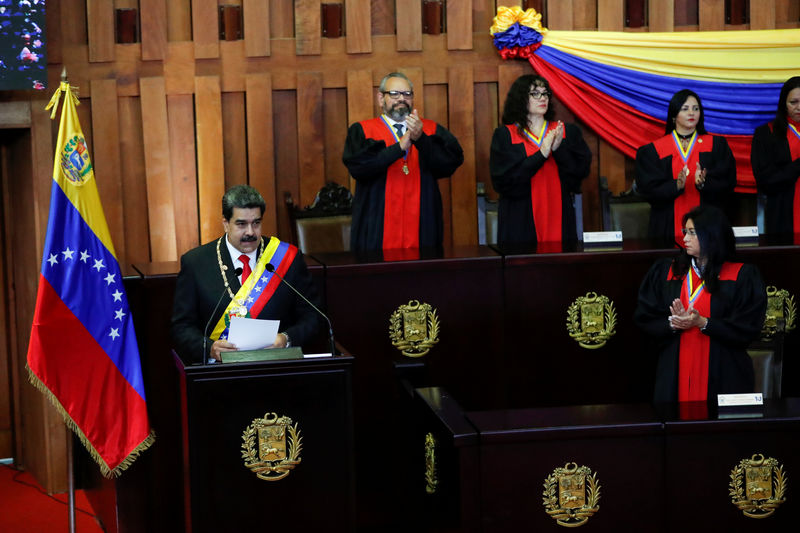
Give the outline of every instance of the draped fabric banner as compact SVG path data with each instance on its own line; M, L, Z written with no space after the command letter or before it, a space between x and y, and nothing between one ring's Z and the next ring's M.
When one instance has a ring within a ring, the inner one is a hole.
M535 70L549 81L555 94L580 119L611 145L630 157L634 157L637 148L663 136L668 104L673 94L682 89L691 89L699 95L703 104L706 129L711 133L726 136L737 162L737 191L753 193L756 189L750 162L750 144L754 129L774 118L781 86L785 80L796 74L800 60L800 29L750 31L643 33L580 31L549 31L541 25L541 15L530 9L525 11L516 7L499 7L490 32L503 59L520 57L528 60Z
M34 385L45 394L79 437L106 476L118 475L155 441L150 427L145 399L144 383L134 328L120 270L101 204L88 150L75 107L78 101L67 81L62 81L48 106L53 108L51 118L56 114L59 98L63 93L64 100L55 154L49 218L27 359L29 378Z

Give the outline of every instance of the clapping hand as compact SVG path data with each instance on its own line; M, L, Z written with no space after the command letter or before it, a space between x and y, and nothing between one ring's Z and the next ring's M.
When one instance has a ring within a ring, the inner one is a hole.
M679 191L684 189L686 180L689 173L689 168L685 165L684 166L679 173L676 182L677 187Z
M706 179L706 169L702 168L699 161L696 166L695 179L695 184L698 189L702 189L705 183Z

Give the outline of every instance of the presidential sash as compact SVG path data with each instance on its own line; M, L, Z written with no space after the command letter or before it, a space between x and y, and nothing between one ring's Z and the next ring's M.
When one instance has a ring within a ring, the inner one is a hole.
M713 137L709 135L698 135L696 131L691 138L688 148L684 150L674 129L672 134L664 136L653 143L660 160L672 155L672 176L675 181L685 164L689 171L685 183L683 193L678 195L673 202L674 230L675 240L682 242L682 216L696 206L700 205L700 193L696 187L694 177L700 153L711 151L713 146Z
M281 241L272 236L258 259L254 270L232 299L209 337L213 340L227 339L228 335L231 317L237 316L254 318L258 316L275 292L281 282L279 277L266 270L266 264L272 264L276 273L281 277L285 277L297 253L297 248L293 245Z

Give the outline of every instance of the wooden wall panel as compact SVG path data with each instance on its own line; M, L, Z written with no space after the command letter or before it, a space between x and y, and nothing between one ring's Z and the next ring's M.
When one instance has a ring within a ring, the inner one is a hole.
M113 61L115 56L114 15L114 8L113 3L106 0L86 0L87 21L88 35L88 56L90 62L100 62Z
M347 120L348 126L356 122L372 118L374 114L373 111L377 97L373 85L372 72L368 70L347 70L347 77L346 95L347 107ZM349 181L349 187L352 193L355 193L355 181L351 178Z
M345 0L345 11L346 45L347 53L351 54L356 53L368 53L372 51L371 24L371 17L370 0Z
M118 106L119 110L120 152L123 191L123 209L125 213L136 213L140 216L126 218L125 241L127 248L128 263L145 263L151 261L148 217L144 216L147 212L147 191L145 177L144 131L142 125L140 97L120 97Z
M396 4L395 0L371 0L371 21L372 35L395 35L396 31L400 26L399 20L395 17Z
M272 91L271 75L267 73L249 74L246 80L245 100L247 123L248 171L249 185L259 190L267 203L267 209L262 220L262 230L265 235L277 235L278 230L276 205L283 200L278 197L275 185L275 171Z
M478 242L475 153L475 126L473 113L474 105L474 82L472 70L468 67L453 67L449 68L448 101L450 102L448 115L450 130L457 138L464 152L464 162L450 180L451 185L452 225L453 229L452 240L453 245L468 245Z
M71 45L79 44L83 45L87 44L87 20L88 16L87 12L88 6L87 0L63 0L57 3L62 15L59 24L62 36L62 43L65 49ZM101 3L104 0L92 0L97 3ZM108 6L100 6L100 9L104 9ZM67 58L70 58L67 54L62 54ZM51 9L48 5L47 10Z
M294 37L294 0L270 0L270 34L273 39L278 38L290 38Z
M443 124L447 124L447 113L445 107L441 116L437 120L424 114L428 112L425 109L425 96L424 69L417 67L400 67L395 70L403 73L408 77L412 84L414 93L414 106L418 111L420 117L432 119ZM381 79L390 72L388 71L380 73ZM377 103L377 97L373 97L373 101Z
M92 130L94 134L90 152L93 158L94 172L103 208L117 259L120 265L125 265L127 260L126 248L124 236L124 219L122 196L119 126L119 120L117 104L117 85L115 80L92 80L91 85L92 96L91 101Z
M63 62L63 43L62 20L61 13L62 3L56 2L47 6L45 12L45 18L47 37L47 62L50 64L59 64Z
M192 35L191 4L192 0L166 0L167 10L167 37L169 42L191 41Z
M200 223L200 242L207 242L220 234L221 226L220 200L225 191L224 161L220 148L222 136L221 97L220 81L218 76L196 76L195 81L195 106L198 178L198 199Z
M419 110L424 106L425 113L420 112L421 117L434 121L449 129L448 116L448 90L446 84L429 85L425 88L424 95L419 95L418 86L415 81L415 105ZM438 184L442 198L443 218L443 241L445 245L453 244L453 232L451 183L453 178L438 179ZM400 69L413 79L411 69Z
M199 59L204 58L216 58L220 56L219 41L219 28L217 4L217 0L192 0L192 9L191 13L192 17L192 34L195 50L195 57Z
M573 7L573 30L597 30L597 24L598 8L596 0L574 0Z
M342 161L342 157L348 124L347 111L347 92L343 89L324 89L323 94L323 113L324 135L323 141L325 161L324 172L326 181L332 181L344 186L349 186L347 170Z
M472 7L471 2L466 2L459 0L447 0L446 14L447 22L447 48L450 50L469 50L473 48L472 17Z
M548 2L547 9L547 15L546 26L551 30L571 30L574 28L573 11L573 0L562 0L558 2Z
M245 55L248 57L271 56L270 8L269 0L243 0L243 30L245 46Z
M247 142L244 97L244 92L225 92L221 94L222 102L222 146L224 157L224 165L225 185L226 189L234 185L247 184Z
M725 24L725 0L699 0L698 9L699 31L719 31L724 30Z
M758 2L750 1L750 30L761 30L774 29L776 24L776 0L759 0Z
M312 203L318 191L325 183L325 164L323 134L324 129L322 105L322 75L318 72L304 72L298 73L297 90L297 118L299 158L300 200L304 206Z
M274 136L274 149L276 174L275 185L278 198L277 208L278 214L278 237L288 239L291 234L286 208L283 201L284 193L288 192L296 203L300 203L300 196L298 150L297 100L295 91L282 90L273 92L273 126L276 132Z
M153 261L175 261L177 257L175 222L173 198L170 176L170 149L165 84L163 77L143 78L140 81L141 92L142 122L144 132L145 176L147 188L148 213L151 255Z
M648 24L650 32L671 32L674 28L674 0L648 0Z
M142 60L162 60L166 57L167 45L167 0L140 0L141 48Z
M597 24L598 30L605 31L623 31L624 27L624 0L598 0L597 11Z
M500 124L500 118L498 114L498 92L496 83L476 83L474 88L475 156L475 168L476 182L483 182L487 196L492 199L496 199L497 195L494 191L489 170L489 164L491 140L494 129Z
M321 0L296 0L295 5L294 19L295 35L295 46L297 55L319 55L321 52Z
M192 95L168 95L167 100L168 126L169 132L170 178L173 197L176 250L177 257L199 244L198 208L197 203L197 174L195 152L194 101Z
M396 0L397 42L397 51L417 51L422 50L422 2L418 0Z

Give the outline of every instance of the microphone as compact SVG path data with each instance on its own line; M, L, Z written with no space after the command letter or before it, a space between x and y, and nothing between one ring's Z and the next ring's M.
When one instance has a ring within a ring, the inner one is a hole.
M209 364L210 354L207 349L208 331L214 316L223 298L227 292L228 287L225 287L223 290L207 323L204 330L203 347L203 364ZM240 276L243 270L240 266L239 268L236 268L234 272L236 277Z
M331 323L326 314L324 313L307 298L301 293L291 284L287 281L276 271L274 266L270 262L264 267L267 271L275 275L304 301L326 320L329 327L329 337L332 357L337 355L335 345L333 331Z

